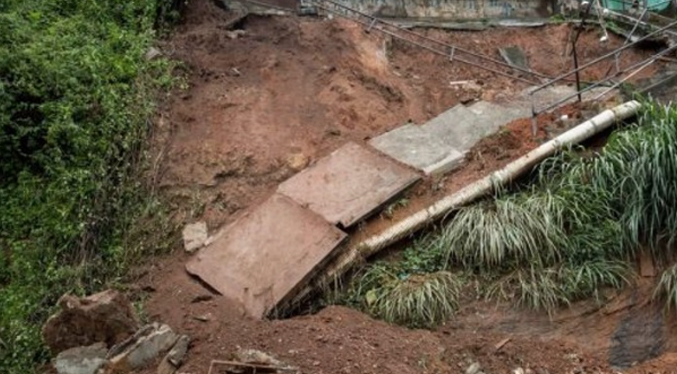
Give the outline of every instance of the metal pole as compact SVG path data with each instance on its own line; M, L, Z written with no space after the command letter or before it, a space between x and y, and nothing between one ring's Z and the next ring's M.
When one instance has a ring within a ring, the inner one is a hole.
M576 84L576 88L578 95L578 101L581 102L582 100L580 78L580 74L578 70L578 61L576 43L572 43L572 48L574 65L574 69L576 70L575 76Z
M578 93L578 101L582 102L581 88L580 77L580 72L578 62L577 50L576 45L585 24L585 22L589 14L593 4L588 3L587 7L581 19L580 23L577 27L577 32L572 42L572 48L574 67L575 73L576 89Z
M652 37L657 34L677 25L677 20L669 24L650 33L632 43L622 46L615 50L597 58L579 67L578 70L582 70L598 63L612 56L616 53L623 51L632 47L637 44L646 40ZM575 73L575 71L570 71L559 76L535 88L532 92L536 92L541 90L549 86L558 81L562 80L567 77Z
M646 59L634 64L608 78L604 79L592 84L581 90L581 94L591 90L595 88L603 85L608 82L612 79L626 72L630 71L639 67L642 68L648 62L658 59L672 51L677 49L677 45L664 50L659 53L652 56ZM576 93L566 96L544 108L536 110L536 109L532 107L532 111L533 115L537 115L544 112L552 109L567 101L572 98L576 96Z

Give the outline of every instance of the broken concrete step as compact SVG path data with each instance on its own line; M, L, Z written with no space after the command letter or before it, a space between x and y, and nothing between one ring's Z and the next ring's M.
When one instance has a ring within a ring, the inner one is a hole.
M531 114L530 107L526 106L522 106L515 104L508 107L483 101L480 101L468 107L468 108L479 117L480 117L484 124L481 125L482 131L477 133L479 137L480 132L482 135L476 141L487 135L494 133L502 126L517 119L529 117Z
M452 148L461 155L468 151L481 137L477 133L484 133L483 126L486 122L478 118L477 114L468 108L462 105L457 105L429 121L421 126L421 130L427 133L430 138L438 139L443 143L446 148Z
M397 160L420 170L427 175L439 175L453 170L462 164L464 157L464 149L474 140L468 134L468 130L476 120L476 116L463 105L457 105L434 118L422 126L406 125L375 138L368 143L380 151Z
M412 125L405 125L371 140L369 144L380 151L401 162L422 171L427 175L443 173L451 170L463 160L463 155L454 149L444 144L441 139L431 136L429 132L425 132L421 130L420 126Z
M229 226L223 229L208 246L202 249L187 263L186 268L188 272L198 277L223 295L240 304L248 315L257 318L264 318L279 304L284 302L292 290L310 277L330 259L347 235L327 222L322 217L303 207L289 198L280 194L276 194L259 206L251 209Z
M459 104L420 126L407 125L370 140L370 145L390 156L402 162L418 169L429 175L441 174L456 169L464 160L464 155L482 138L495 132L503 125L515 119L525 117L530 114L530 108L524 107L506 108L497 104L481 101L467 107Z
M354 143L348 143L321 160L281 184L277 191L323 217L327 221L333 224L340 224L345 228L349 227L363 219L420 179L417 173L378 153Z

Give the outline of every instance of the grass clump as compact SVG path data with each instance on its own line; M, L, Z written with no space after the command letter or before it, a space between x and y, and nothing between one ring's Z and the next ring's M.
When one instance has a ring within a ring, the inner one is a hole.
M529 195L516 195L485 201L462 210L457 214L452 223L445 228L440 239L448 250L448 257L451 262L484 270L500 267L507 267L526 262L545 264L553 262L561 257L560 251L565 240L560 223L562 217L548 209L548 205L539 199L544 197Z
M372 290L367 299L368 309L372 314L381 318L386 321L413 327L433 327L448 320L458 307L461 283L451 272L439 271L433 273L412 275L404 279L393 277L379 288Z
M431 328L448 320L457 308L463 279L459 276L443 270L445 262L444 248L430 237L423 237L415 241L412 246L403 251L398 261L379 261L367 267L359 276L355 277L337 301L362 310L373 316L390 322L418 328Z
M677 263L667 269L662 273L661 278L654 292L654 299L662 298L664 301L667 309L677 308Z
M430 247L436 255L421 272L430 273L461 267L483 281L484 287L480 292L491 298L509 299L521 306L552 313L558 308L586 298L602 299L600 291L606 288L620 288L632 282L632 267L638 247L648 246L656 260L673 260L677 233L677 112L676 108L646 102L634 125L613 134L602 151L592 152L573 149L546 160L537 170L531 186L515 186L514 191L503 191L493 197L461 209L438 232L413 246L399 266L411 266L407 259L423 256ZM418 314L416 302L397 293L392 294L389 286L382 294L377 314L394 321L400 321L396 316ZM668 306L677 306L677 264L664 272L655 295L665 298ZM399 277L394 280L380 279L381 286L394 282L398 285L408 278ZM402 284L403 293L409 295L413 284ZM385 305L390 307L391 314L384 313Z

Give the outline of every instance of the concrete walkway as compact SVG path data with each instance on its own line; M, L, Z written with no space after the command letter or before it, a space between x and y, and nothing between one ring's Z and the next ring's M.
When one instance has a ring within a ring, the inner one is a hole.
M232 224L224 228L186 264L186 269L225 296L241 304L244 312L255 318L264 318L274 313L277 307L285 302L334 256L347 235L342 230L361 221L401 194L406 189L420 179L422 174L431 175L445 173L460 166L466 153L482 138L495 132L504 124L530 115L530 105L503 106L481 101L468 106L458 105L422 125L409 124L372 139L369 143L374 150L351 142L281 184L276 194L261 205L251 208Z
M509 108L483 101L468 106L458 105L420 126L409 124L372 139L369 144L387 155L428 175L437 175L446 173L460 166L466 154L480 139L497 131L499 127L516 119L530 116L530 108L523 106Z

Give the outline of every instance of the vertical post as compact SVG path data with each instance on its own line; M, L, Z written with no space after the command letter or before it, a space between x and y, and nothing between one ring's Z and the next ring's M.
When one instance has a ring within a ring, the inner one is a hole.
M578 59L576 45L584 26L587 17L588 17L592 7L591 0L585 0L581 1L581 5L585 4L586 8L581 18L581 21L578 27L577 32L575 36L572 41L572 51L574 64L576 85L577 90L578 94L578 101L581 102L582 100L580 78L580 73L578 67Z
M582 100L581 88L580 77L580 73L578 69L579 68L578 61L576 43L575 39L572 44L573 59L575 72L576 89L578 94L577 97L578 97L578 101L581 102Z

